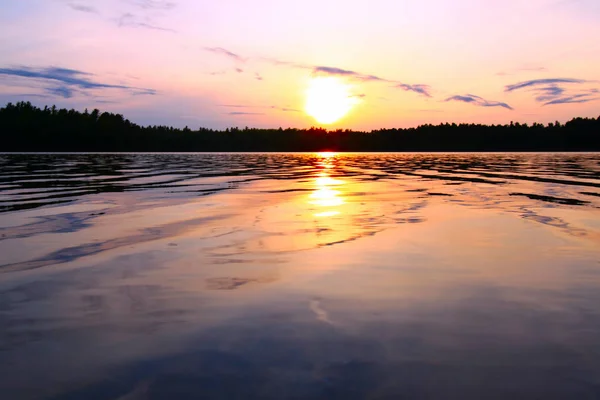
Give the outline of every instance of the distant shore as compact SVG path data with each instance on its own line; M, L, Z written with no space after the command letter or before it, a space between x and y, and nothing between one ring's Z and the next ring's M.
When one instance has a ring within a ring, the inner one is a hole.
M163 126L140 126L125 119L123 115L104 112L97 110L81 112L74 110L58 109L54 106L41 109L28 102L21 102L0 108L0 152L314 152L325 151L348 152L600 152L600 118L575 118L564 124L558 122L545 125L537 123L531 125L516 123L504 125L460 124L448 123L403 129L384 129L368 131L334 130L313 127L308 129L284 128L273 129L241 128L233 127L225 130L178 128Z

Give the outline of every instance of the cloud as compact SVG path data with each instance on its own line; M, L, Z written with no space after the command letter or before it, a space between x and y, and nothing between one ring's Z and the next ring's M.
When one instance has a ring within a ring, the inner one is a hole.
M362 81L388 81L388 80L372 75L367 75L363 74L353 71L334 67L320 66L314 66L313 69L313 75L320 75L339 76L348 77Z
M72 98L74 93L73 89L66 86L61 86L57 87L51 88L46 88L45 91L55 96L66 98Z
M67 6L76 11L78 11L88 13L92 13L97 14L98 12L94 7L86 5L84 5L76 3L68 3Z
M300 112L302 111L297 109L284 107L274 106L272 106L269 108L274 109L279 111L288 112Z
M57 67L35 68L22 66L17 68L0 68L0 75L10 76L43 83L49 86L44 89L47 93L66 98L72 97L76 90L116 89L125 90L134 95L152 95L157 93L154 89L139 88L123 85L117 85L99 82L92 80L93 74L77 70Z
M44 98L51 98L52 96L42 94L26 93L19 93L17 94L13 94L10 96L15 97L21 98L25 97Z
M536 94L535 100L544 105L553 105L573 103L585 103L597 100L593 95L597 93L597 89L579 90L577 91L569 90L563 85L574 84L580 86L580 85L592 82L587 80L570 78L553 78L549 79L541 79L526 81L504 87L506 92L528 88Z
M121 85L115 85L99 83L92 81L85 76L91 76L91 74L76 70L52 67L37 69L26 67L22 67L20 68L0 68L0 75L5 75L54 81L61 82L68 85L77 86L84 89L109 88L129 89L129 87Z
M261 81L263 80L263 78L259 73L255 73L255 79Z
M124 0L125 2L147 10L169 10L175 8L177 5L177 3L171 1L159 0Z
M260 57L258 60L263 61L276 66L285 66L293 68L304 69L312 69L315 67L305 64L286 61L285 61L269 57Z
M266 115L263 113L245 112L230 112L225 114L233 116L248 115Z
M246 59L242 58L241 56L226 49L219 47L204 47L204 50L216 54L225 56L230 58L238 62L242 62L242 63L246 62Z
M538 92L538 96L536 97L536 101L541 102L546 102L554 99L564 94L565 89L554 85L552 86L537 88L536 91Z
M237 108L260 108L265 106L248 105L230 104L219 104L218 107Z
M510 110L514 110L511 106L506 103L494 101L488 101L478 96L470 94L465 95L457 95L446 99L445 102L454 101L464 102L467 103L483 107L502 107Z
M507 85L505 88L505 92L510 92L512 91L529 87L533 87L543 85L552 85L564 83L570 83L579 84L588 82L586 80L565 78L553 78L549 79L542 79L532 80L521 82L511 85Z
M157 95L157 91L153 89L145 89L131 88L131 94L134 95L138 96L143 95L149 95L154 96L152 95Z
M167 32L175 33L176 31L172 29L159 26L154 24L147 18L142 19L139 17L131 13L124 13L117 21L118 27L125 27L142 28Z
M593 91L592 93L578 94L570 96L563 97L552 100L545 103L544 106L551 105L565 104L574 103L585 103L598 100L600 99L599 97L589 97L593 95Z
M243 73L244 71L243 69L239 68L235 68L235 71L238 73Z
M416 84L412 85L370 74L366 74L351 70L335 67L319 65L310 65L301 63L291 62L269 57L258 57L256 60L268 63L276 66L300 69L311 70L313 76L335 76L354 80L362 82L385 82L397 84L395 87L400 88L406 91L411 91L427 97L431 97L430 92L430 86L423 84ZM243 62L247 62L251 58L245 58L239 55L221 47L205 47L204 50L228 57L236 61ZM258 73L254 76L258 80L264 80Z
M426 97L431 97L431 96L430 92L429 94L430 86L422 84L411 85L402 83L397 85L394 87L402 89L406 91L411 91L425 96Z

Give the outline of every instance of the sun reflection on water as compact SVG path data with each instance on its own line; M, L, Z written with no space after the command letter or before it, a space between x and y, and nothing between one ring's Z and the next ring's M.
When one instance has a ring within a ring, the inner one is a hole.
M318 218L325 218L339 215L341 212L338 208L345 203L340 189L344 182L331 176L335 168L335 163L336 153L326 152L318 153L319 161L317 164L318 171L315 180L315 190L309 195L310 199L309 203L320 208L324 208L324 210L320 209L313 215Z

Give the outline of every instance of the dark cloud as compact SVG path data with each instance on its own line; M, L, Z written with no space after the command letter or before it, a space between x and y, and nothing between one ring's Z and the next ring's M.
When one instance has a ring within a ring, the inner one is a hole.
M502 107L510 110L514 110L511 106L506 103L494 101L489 101L482 98L478 96L470 94L465 95L457 95L446 99L445 102L454 101L464 102L467 103L483 107Z
M147 10L169 10L175 8L178 4L172 1L158 0L123 0L128 3Z
M423 95L427 97L431 97L431 94L429 93L430 87L427 85L421 84L411 85L402 83L397 85L394 87L402 89L406 91L410 91Z
M83 89L111 88L122 89L130 89L127 86L106 84L95 82L86 77L91 75L81 71L52 67L37 69L26 67L21 67L19 68L0 68L0 75L7 75L28 78L56 81L61 82L65 84L79 87Z
M144 28L147 29L175 33L176 31L172 29L159 26L154 24L147 18L141 18L131 13L125 13L118 19L117 24L120 27Z
M66 98L72 98L74 94L74 90L73 89L66 86L58 86L60 87L46 88L45 90L46 92L51 94L55 96Z
M86 5L84 5L76 3L68 3L67 6L76 11L91 13L97 14L98 12L94 7Z
M564 83L570 83L579 84L587 82L586 80L565 78L552 78L548 79L542 79L532 80L521 82L512 85L508 85L504 88L506 92L510 92L515 90L543 85L554 85Z
M230 51L226 49L219 47L205 47L204 50L210 52L228 57L238 62L246 62L246 59L243 58L237 54Z
M97 82L92 80L93 74L72 69L53 67L40 68L22 67L16 68L0 68L0 75L4 75L26 79L30 79L36 82L41 82L50 86L44 89L47 93L66 98L72 97L76 89L84 90L105 89L117 89L129 91L131 94L140 95L152 95L157 93L154 89L139 88L123 85L117 85Z
M537 88L536 91L538 92L538 96L536 97L536 101L541 102L546 102L557 98L564 94L565 89L554 85L552 86Z
M244 71L243 69L239 68L235 68L235 71L238 73L243 73Z

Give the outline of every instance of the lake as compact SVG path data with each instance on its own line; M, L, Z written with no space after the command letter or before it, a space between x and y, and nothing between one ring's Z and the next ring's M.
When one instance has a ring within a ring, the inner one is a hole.
M600 399L600 154L319 154L0 154L0 398L27 399L580 399Z

